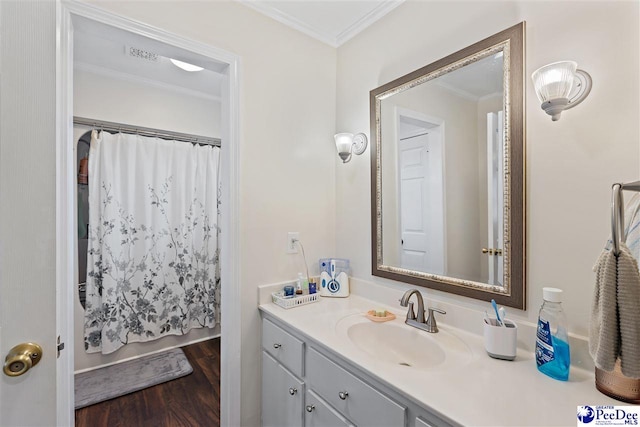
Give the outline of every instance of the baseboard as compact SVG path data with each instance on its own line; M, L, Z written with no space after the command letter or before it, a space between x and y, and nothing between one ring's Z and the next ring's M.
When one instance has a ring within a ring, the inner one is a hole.
M159 353L176 348L178 348L197 343L221 337L220 332L218 334L211 336L195 339L179 345L168 346L164 348L157 350L141 354L120 360L114 362L108 363L85 369L74 371L74 375L77 374L91 371L105 367L119 364L128 361L137 359L146 356Z

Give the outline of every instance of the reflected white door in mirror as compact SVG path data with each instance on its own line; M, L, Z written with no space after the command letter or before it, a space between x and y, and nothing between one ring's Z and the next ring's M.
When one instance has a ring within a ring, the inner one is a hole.
M397 163L396 167L399 174L398 185L399 231L396 235L400 237L400 265L405 269L434 272L436 274L445 274L446 256L444 219L445 211L444 203L443 146L444 120L430 117L415 111L397 107L395 117L396 128ZM383 254L393 260L391 252ZM389 245L385 252L390 251L393 245Z

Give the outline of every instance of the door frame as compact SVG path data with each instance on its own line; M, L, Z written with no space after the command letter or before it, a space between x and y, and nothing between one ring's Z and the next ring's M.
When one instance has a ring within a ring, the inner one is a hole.
M221 313L221 374L220 397L221 425L240 425L241 379L241 342L240 338L241 314L239 254L239 211L240 77L240 57L231 53L206 44L173 34L159 28L113 14L97 7L71 0L58 0L56 14L56 261L56 310L57 332L65 347L57 361L56 372L56 425L74 425L74 366L73 303L75 296L74 280L77 263L74 222L75 165L73 133L73 16L86 18L203 55L226 65L226 80L222 92L222 121L221 176L224 183L222 194L222 226L225 231L221 237L221 303L225 308Z

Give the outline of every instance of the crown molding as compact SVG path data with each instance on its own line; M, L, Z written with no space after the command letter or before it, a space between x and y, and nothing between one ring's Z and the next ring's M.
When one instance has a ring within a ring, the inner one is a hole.
M116 70L79 61L74 61L74 69L104 76L110 78L126 81L169 91L183 95L194 97L216 102L221 102L221 97L190 89L168 83L163 82Z
M496 92L485 95L478 98L479 101L482 101L494 98L502 98L504 95L502 91L498 92Z
M236 0L240 3L279 22L333 47L337 48L391 11L404 2L406 0L384 0L372 10L337 35L320 29L302 21L278 9L255 0Z
M361 18L336 36L336 47L340 46L361 32L368 27L402 4L406 0L386 0L380 4L366 15Z
M479 99L479 97L471 93L445 82L437 80L436 85L441 87L451 92L464 99L477 102Z

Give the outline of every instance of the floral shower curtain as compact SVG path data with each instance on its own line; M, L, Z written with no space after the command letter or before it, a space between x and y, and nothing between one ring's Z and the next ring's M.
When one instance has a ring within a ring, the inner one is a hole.
M89 233L85 322L85 351L111 353L128 343L154 340L169 335L183 335L193 328L214 327L219 320L220 283L218 238L219 232L219 148L139 136L93 131L89 159Z

